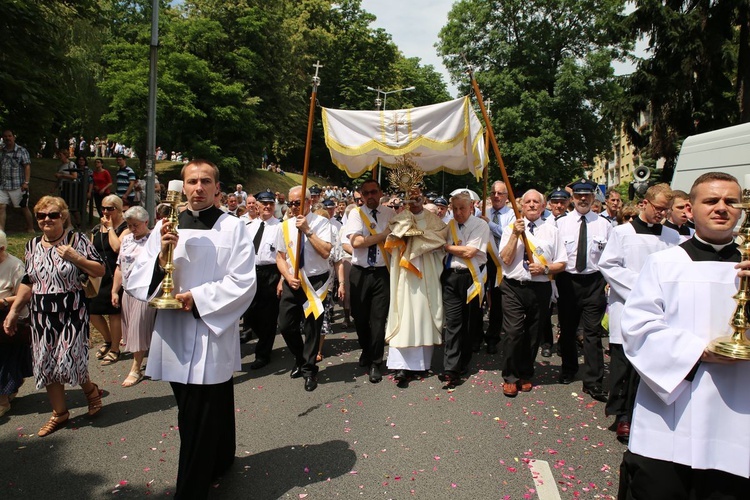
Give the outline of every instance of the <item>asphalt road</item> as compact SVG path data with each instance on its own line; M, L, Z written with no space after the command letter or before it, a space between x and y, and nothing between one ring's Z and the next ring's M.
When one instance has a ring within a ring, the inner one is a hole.
M411 383L407 389L399 389L389 376L379 384L369 384L364 368L358 366L359 351L354 330L343 330L339 324L326 342L317 391L305 393L302 379L292 380L288 375L293 361L280 336L276 340L273 362L259 371L249 371L255 341L243 346L243 371L235 375L237 445L235 466L213 488L211 499L308 499L349 498L502 499L611 498L617 496L618 471L624 446L617 442L611 427L613 419L604 416L604 405L582 393L580 381L566 386L557 383L560 357L539 358L534 389L513 399L502 396L501 355L475 354L467 382L448 391L435 375ZM168 383L147 380L128 390L119 386L127 374L131 357L102 368L92 355L91 376L106 392L102 413L91 419L86 414L86 399L79 387L66 391L72 417L67 427L43 439L35 434L51 415L45 392L33 390L33 380L27 380L9 413L0 420L0 498L25 499L136 498L153 495L170 496L174 492L179 444L175 403ZM432 370L440 372L442 349L436 350Z

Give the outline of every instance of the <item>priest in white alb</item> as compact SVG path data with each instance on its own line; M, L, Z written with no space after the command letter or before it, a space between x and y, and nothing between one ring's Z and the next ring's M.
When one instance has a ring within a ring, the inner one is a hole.
M389 369L396 370L394 378L401 387L406 386L413 372L429 371L434 345L440 345L443 322L442 292L440 282L444 252L442 248L445 242L447 227L435 214L423 209L423 198L419 189L414 189L407 203L408 209L390 220L391 235L386 242L386 248L391 249L390 268L390 302L386 332L386 341L389 346L387 365ZM420 235L406 236L407 231L416 228L424 233Z

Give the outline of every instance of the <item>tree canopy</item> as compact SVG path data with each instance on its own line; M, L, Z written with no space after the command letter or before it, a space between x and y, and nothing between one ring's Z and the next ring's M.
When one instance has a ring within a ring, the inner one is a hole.
M493 126L514 187L521 190L531 187L549 189L582 174L585 166L600 152L609 148L613 134L612 116L606 105L622 92L614 77L610 62L629 47L618 22L622 19L624 0L588 0L572 2L563 0L462 0L454 3L446 26L441 30L438 48L455 81L462 81L460 76L465 69L463 57L474 67L478 84L486 99L491 97ZM469 90L464 82L461 88Z

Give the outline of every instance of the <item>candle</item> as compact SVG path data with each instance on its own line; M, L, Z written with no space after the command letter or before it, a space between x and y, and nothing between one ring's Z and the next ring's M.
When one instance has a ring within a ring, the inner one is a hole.
M175 191L179 193L181 193L183 188L183 181L179 180L170 180L168 186L168 191Z

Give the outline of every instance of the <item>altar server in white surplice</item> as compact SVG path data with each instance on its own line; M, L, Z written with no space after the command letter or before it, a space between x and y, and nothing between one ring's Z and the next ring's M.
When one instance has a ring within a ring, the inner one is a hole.
M669 209L673 195L669 185L663 183L649 187L644 197L643 208L638 216L629 223L620 224L613 229L608 242L599 261L599 269L611 288L608 298L609 308L610 360L609 393L605 414L615 416L617 425L617 439L626 443L629 437L633 404L639 377L625 357L622 346L622 336L620 324L622 310L647 257L651 254L677 245L682 241L678 232L662 225L661 221Z
M169 246L174 245L174 270L175 297L184 304L183 309L157 311L146 374L153 378L170 382L177 401L181 444L175 498L205 498L213 481L226 472L234 460L235 434L233 372L240 369L239 318L251 303L256 290L255 255L244 221L225 213L213 205L219 174L216 166L204 160L193 160L182 169L183 190L187 198L187 209L179 215L178 234L169 233L169 222L158 222L134 265L127 286L129 293L141 300L148 300L159 292Z
M621 468L620 499L702 498L747 498L750 487L750 362L737 361L709 352L707 348L711 340L731 333L729 323L736 305L732 297L738 289L738 266L742 275L750 277L750 260L742 263L732 233L741 211L730 205L741 201L741 189L735 178L723 173L708 173L696 179L690 194L691 210L696 226L696 236L678 246L653 254L647 259L623 309L621 326L625 353L641 377L636 397L629 444Z

